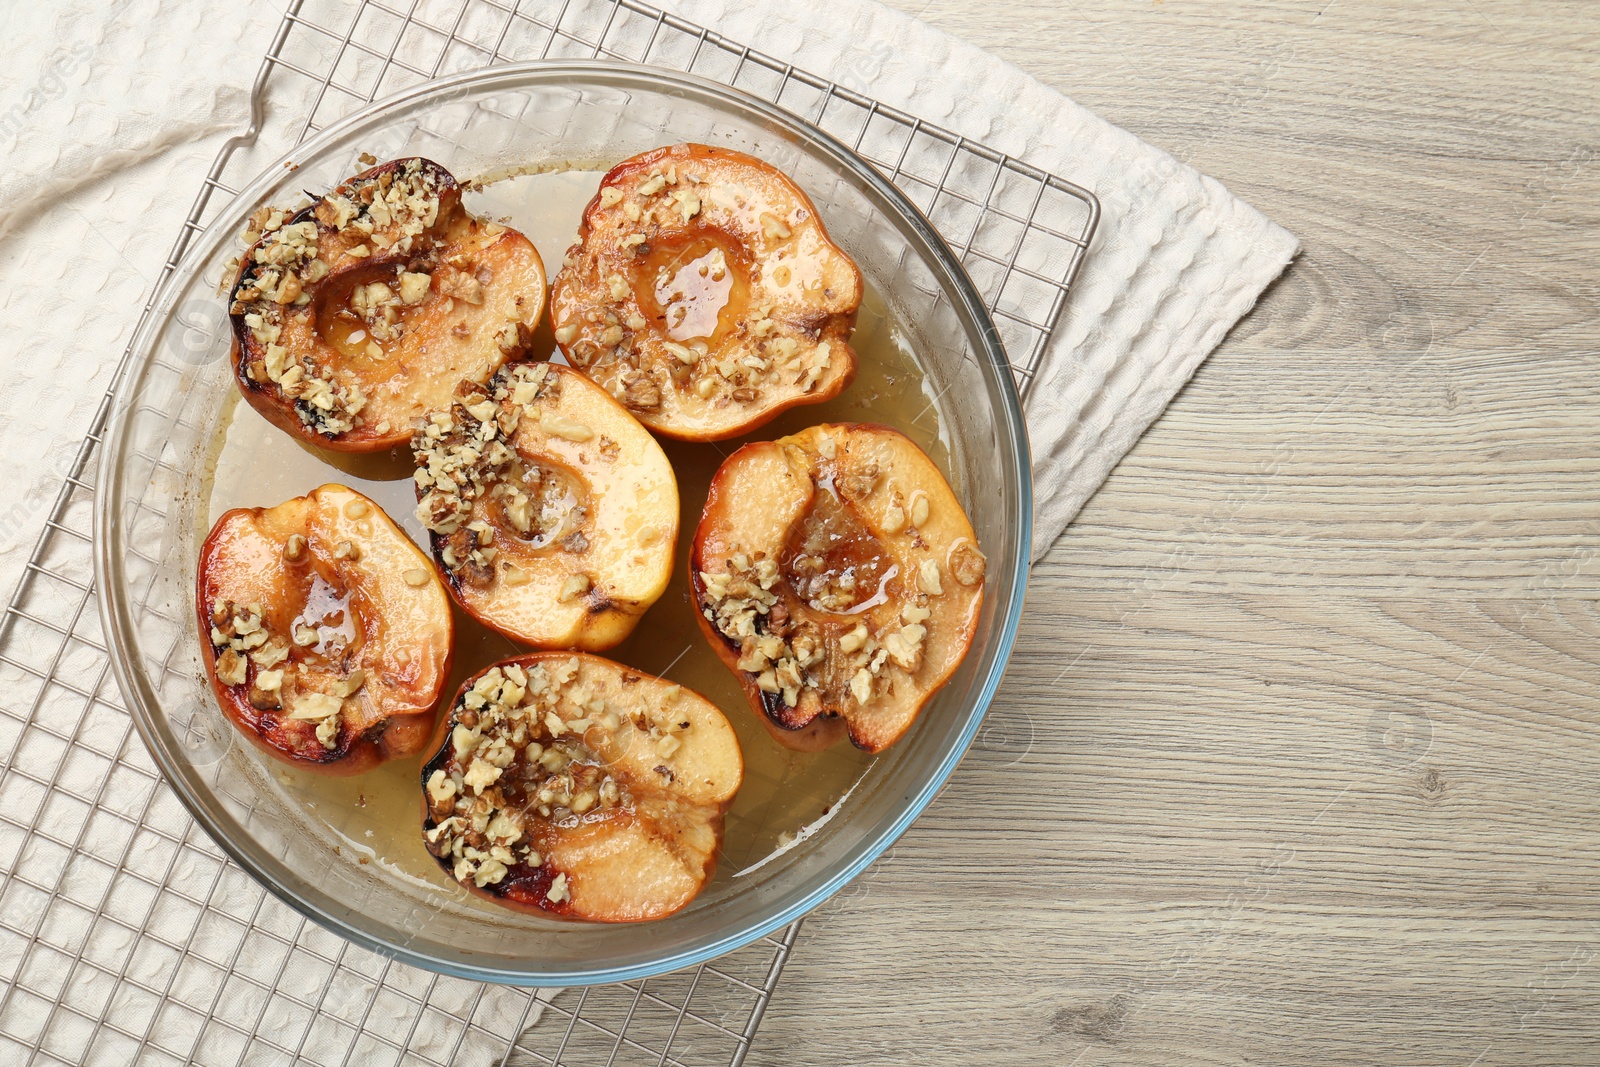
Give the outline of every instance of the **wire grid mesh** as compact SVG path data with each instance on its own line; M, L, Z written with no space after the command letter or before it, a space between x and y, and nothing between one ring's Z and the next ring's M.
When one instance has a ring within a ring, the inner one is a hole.
M6 1063L399 1064L692 1064L742 1062L795 939L797 925L700 968L643 982L563 992L487 986L416 970L348 944L290 910L236 868L188 817L139 742L112 679L94 601L91 549L92 469L110 408L108 393L79 449L63 464L64 485L0 626L0 1057ZM291 144L376 99L433 77L494 63L548 57L610 57L685 70L732 84L786 107L857 148L926 212L957 252L992 310L1025 396L1099 217L1093 195L1070 183L635 0L577 0L533 6L483 0L293 0L265 58L256 87L256 123L220 153L164 266L163 279L223 201L281 150L256 137L267 83L304 102Z

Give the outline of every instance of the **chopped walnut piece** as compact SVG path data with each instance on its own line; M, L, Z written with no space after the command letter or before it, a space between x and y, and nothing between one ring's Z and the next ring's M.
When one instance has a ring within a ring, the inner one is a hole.
M442 768L434 771L428 782L428 793L435 806L447 804L457 793L457 788L453 779L448 776Z
M629 378L624 388L623 403L633 410L647 411L658 409L662 402L661 390L654 380L646 375L638 374Z
M688 346L669 341L663 341L662 346L680 362L686 365L692 365L699 361L700 354Z
M913 493L910 502L910 517L912 525L919 528L925 525L929 518L930 506L927 494L919 490Z
M430 275L426 273L403 272L400 276L400 300L407 305L416 305L426 298L429 292L432 280Z
M266 643L254 651L250 653L251 660L260 668L264 670L274 668L283 663L288 658L290 642L281 636L271 636Z
M878 469L876 464L869 464L860 467L854 466L850 467L836 478L837 487L850 499L864 499L872 494L876 486L878 478Z
M341 716L336 713L321 720L316 729L316 736L319 742L326 748L330 750L336 748L340 728Z
M219 681L228 686L242 685L246 680L248 665L247 660L236 651L230 649L223 652L216 660L216 675Z
M760 217L763 233L768 239L786 239L793 235L787 223L768 212L762 212Z
M362 689L366 681L366 672L359 668L335 685L335 695L342 697L349 697Z
M677 203L683 223L688 224L701 210L701 198L691 189L677 189L672 194L672 199Z
M538 817L562 827L568 819L603 818L616 808L631 808L634 799L600 764L600 757L585 739L595 728L610 733L623 728L624 720L585 687L575 683L576 662L507 663L488 668L465 689L455 705L449 743L424 781L431 827L424 832L428 849L460 880L482 888L500 883L511 867L538 868L545 860L531 838L524 820Z
M951 573L960 584L967 586L977 585L983 581L986 568L986 557L971 542L963 540L952 549L949 562Z
M248 690L247 699L251 706L259 710L275 710L281 708L281 697L277 689L267 689L257 685L252 685Z
M358 176L298 215L302 221L289 223L281 209L256 214L246 236L258 238L239 276L229 310L243 339L254 343L240 352L247 378L274 389L277 401L292 410L306 429L324 437L338 437L361 425L357 419L367 402L352 371L338 366L338 357L325 349L306 349L302 327L314 287L340 264L321 257L325 235L337 239L327 253L354 260L367 257L372 252L365 242L406 255L437 218L448 175L413 158L373 175ZM368 336L367 352L381 357L384 343L395 340L404 331L395 308L420 300L426 292L426 275L395 266L386 279L355 287L346 313L358 317L364 327L351 343ZM294 325L293 353L283 346L285 328Z
M839 650L847 654L856 652L866 644L869 636L866 624L858 624L853 629L845 633L839 640Z
M551 884L546 894L547 899L553 903L562 903L570 900L570 893L568 889L566 874L562 873L557 875Z
M327 693L307 692L297 697L290 711L291 718L306 720L321 720L338 714L342 706L342 699Z

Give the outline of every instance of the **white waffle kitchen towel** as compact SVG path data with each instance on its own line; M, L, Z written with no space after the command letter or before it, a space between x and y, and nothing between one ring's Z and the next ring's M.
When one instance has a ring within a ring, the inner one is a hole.
M225 137L247 125L249 87L283 11L277 4L197 0L6 5L8 61L0 75L0 136L8 163L0 174L0 344L0 423L16 446L0 480L0 593L13 589L76 443L81 439L208 165ZM1007 63L871 0L816 0L800 5L758 0L665 0L683 16L1093 189L1103 205L1101 225L1039 374L1028 412L1037 502L1035 554L1045 551L1119 460L1298 249L1294 238L1216 182L1096 116ZM264 139L287 150L311 102L304 78L272 82ZM450 25L461 0L421 3L417 14L436 25ZM339 25L352 0L312 0L322 24Z

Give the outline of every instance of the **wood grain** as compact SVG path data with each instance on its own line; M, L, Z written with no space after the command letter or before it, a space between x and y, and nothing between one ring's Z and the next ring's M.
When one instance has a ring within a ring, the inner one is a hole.
M1214 2L897 0L899 6L996 53L1224 182L1303 238L1303 257L1220 348L1036 569L1017 656L979 744L927 815L869 873L809 921L749 1060L753 1064L1285 1064L1546 1065L1600 1063L1600 390L1600 22L1589 5L1455 0L1405 7L1362 0Z

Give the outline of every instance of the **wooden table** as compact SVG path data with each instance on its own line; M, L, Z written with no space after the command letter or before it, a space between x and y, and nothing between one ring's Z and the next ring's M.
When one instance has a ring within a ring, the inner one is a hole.
M1154 426L1035 572L1017 653L985 734L933 808L866 876L809 921L749 1062L760 1065L1279 1064L1539 1065L1600 1063L1600 390L1600 157L1600 12L1588 5L1459 0L1403 7L1364 0L1249 2L899 0L940 27L988 48L1223 182L1302 238L1306 251Z

